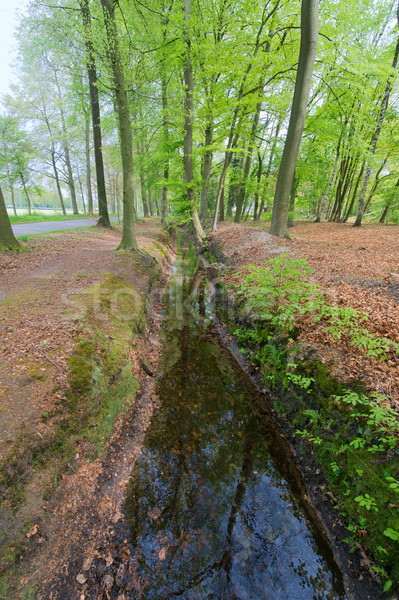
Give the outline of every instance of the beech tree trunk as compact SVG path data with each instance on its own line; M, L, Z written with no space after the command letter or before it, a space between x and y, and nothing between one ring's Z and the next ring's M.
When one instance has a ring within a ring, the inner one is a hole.
M239 186L239 190L236 211L234 222L239 223L240 220L244 202L246 189L246 185L250 170L256 132L258 127L262 105L262 100L259 99L253 119L248 147L244 167L243 176ZM262 81L259 84L259 95L262 96L265 83L266 82Z
M55 152L54 142L52 140L51 151L52 165L53 167L54 175L56 183L58 195L60 200L61 207L63 215L66 216L66 211L63 197L59 178L58 170L56 165Z
M102 139L100 109L98 93L96 65L94 51L91 34L91 19L89 5L89 0L80 0L80 5L84 27L85 35L86 59L90 96L90 101L93 133L94 153L96 174L99 217L98 224L105 227L111 227L108 211L105 181L102 148ZM93 207L89 208L89 212L93 212Z
M91 180L91 172L90 149L90 133L89 120L85 115L86 119L85 135L86 155L86 180L88 212L89 214L93 214L93 200Z
M318 38L318 0L302 0L301 7L301 36L299 60L289 125L278 176L274 199L271 228L270 233L280 237L286 236L288 231L287 224L289 197L304 126L316 54Z
M213 123L209 122L205 130L205 147L206 149L203 157L202 174L202 184L200 206L201 222L204 223L207 215L207 208L208 194L209 182L211 173L212 165L212 150L208 148L210 147L213 141Z
M0 251L17 251L21 249L21 246L15 237L13 233L9 218L6 207L2 190L0 187Z
M114 79L115 90L114 88L115 104L117 109L121 152L123 179L123 216L122 239L118 249L138 250L135 231L135 200L134 185L132 129L123 68L120 55L114 10L113 0L101 0L106 27L108 46L108 52Z
M184 126L184 171L187 194L187 199L191 207L191 218L196 239L199 244L202 244L206 236L202 227L197 210L195 198L192 152L193 128L193 92L194 86L191 59L191 43L189 27L190 27L190 18L191 0L185 0L184 11L184 35L186 46L186 54L184 64L184 80L185 86L184 113L185 117Z
M77 203L75 186L74 181L71 162L65 117L64 111L62 103L62 96L60 87L57 76L56 70L54 67L54 73L55 79L58 95L60 115L63 135L62 138L62 143L64 151L66 167L67 167L68 180L68 184L70 191L71 198L71 202L73 214L79 214Z
M28 214L30 215L32 214L31 207L31 201L26 184L24 176L22 171L23 170L19 171L20 176L23 187L27 202L28 206Z

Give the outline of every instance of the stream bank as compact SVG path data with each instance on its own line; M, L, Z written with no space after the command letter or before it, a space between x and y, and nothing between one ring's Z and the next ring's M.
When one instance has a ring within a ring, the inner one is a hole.
M339 562L347 573L353 595L357 598L397 597L399 558L398 540L393 537L399 529L399 514L397 502L398 458L397 439L391 433L398 424L396 413L387 408L377 424L373 415L381 409L372 397L370 401L363 381L343 382L330 373L329 365L320 361L311 345L304 343L303 335L297 343L299 328L295 324L295 308L292 328L284 327L285 312L273 313L273 305L277 298L290 297L284 288L284 279L297 292L302 284L296 285L294 274L297 268L298 281L306 282L308 274L300 264L289 256L289 247L259 229L247 228L249 239L262 238L262 245L249 242L244 248L225 245L229 238L227 228L221 236L213 235L205 256L213 263L223 263L221 269L214 265L217 291L216 303L221 321L219 325L220 334L235 354L242 352L248 357L241 361L259 388L267 393L274 414L293 448L307 485L308 495L324 523ZM248 248L254 250L255 264L264 266L254 268L250 276ZM247 299L256 296L258 309L249 310ZM306 301L306 295L291 296L298 306ZM264 289L260 291L255 288L263 276ZM312 303L318 289L312 288ZM258 308L269 304L271 309ZM268 316L262 319L262 311Z

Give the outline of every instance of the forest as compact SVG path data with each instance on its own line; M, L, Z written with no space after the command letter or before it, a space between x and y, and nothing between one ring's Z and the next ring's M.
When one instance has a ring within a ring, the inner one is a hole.
M19 48L14 67L18 77L10 94L3 98L0 129L1 179L6 202L16 214L16 203L32 211L36 207L50 207L61 212L90 213L98 206L103 224L108 225L108 212L123 213L126 226L122 245L134 246L134 240L127 237L137 212L161 215L162 221L181 223L194 219L199 235L207 218L212 220L214 230L223 219L271 221L275 197L291 218L361 223L366 221L396 222L398 217L397 120L396 68L399 49L396 2L354 1L349 8L345 2L327 1L320 3L303 3L304 53L311 49L307 74L298 67L301 32L301 10L300 1L255 3L221 1L193 2L81 2L32 2L22 17L16 34ZM306 115L292 109L296 80L309 88L301 99ZM277 184L286 139L295 156ZM285 225L278 231L274 222L274 233L286 235ZM294 133L288 134L291 114Z
M36 599L218 598L362 600L395 599L399 586L399 271L399 101L399 0L129 0L27 0L18 14L13 83L0 104L0 597L10 600ZM36 221L56 220L51 229L29 229Z

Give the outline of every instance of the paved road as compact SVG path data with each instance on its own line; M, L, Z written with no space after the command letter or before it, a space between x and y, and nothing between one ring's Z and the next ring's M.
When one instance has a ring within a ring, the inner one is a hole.
M17 224L11 225L15 236L33 235L35 234L46 233L61 230L73 229L84 226L91 226L97 224L97 218L81 218L83 219L78 219L54 221L47 221L22 224ZM117 217L109 217L112 222L118 221Z

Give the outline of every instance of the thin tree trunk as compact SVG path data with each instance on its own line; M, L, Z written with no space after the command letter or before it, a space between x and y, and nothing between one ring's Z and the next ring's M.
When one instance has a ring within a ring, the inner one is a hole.
M370 155L374 156L378 140L382 127L392 88L393 72L397 65L399 54L399 39L398 37L392 64L392 71L387 81L379 113L376 129L373 136L370 147ZM353 226L358 228L361 224L364 212L364 200L371 172L371 166L367 163L363 184L358 203L358 210L356 220ZM398 26L399 24L399 5L398 3L397 16Z
M384 208L380 217L379 222L381 224L385 223L386 218L388 214L388 212L394 201L397 198L399 190L399 179L398 179L394 187L393 191Z
M56 165L55 154L55 150L53 140L52 142L51 153L53 170L54 172L54 176L56 181L56 185L63 215L66 216L66 210L64 201L61 188L58 172Z
M246 189L246 185L250 170L256 132L258 127L262 104L261 99L257 104L256 110L253 119L250 136L244 168L243 177L240 183L235 217L234 222L239 223L240 221L242 208L244 202ZM265 82L263 81L259 83L259 96L263 93Z
M343 224L347 222L352 213L353 207L354 206L358 188L364 171L365 166L365 162L363 162L360 172L356 180L356 182L354 190L351 197L351 200L348 207L347 206L346 212L343 219L342 220Z
M114 11L113 0L101 0L104 16L107 34L108 48L108 52L111 63L115 88L114 92L118 118L123 176L123 218L122 239L118 249L134 250L138 250L135 231L135 201L134 188L133 165L132 131L128 101L126 90L125 79L120 53Z
M318 37L318 0L302 0L301 7L301 36L299 60L291 113L286 140L281 161L274 198L271 233L283 238L287 233L288 204L290 191L303 131L312 79L313 69L316 53Z
M258 220L259 197L260 184L261 180L263 163L261 154L260 153L258 149L258 167L256 175L257 183L257 185L254 200L254 208L253 219L254 221Z
M11 199L13 208L14 216L17 217L17 212L15 202L15 198L13 185L10 171L10 167L9 163L6 143L5 136L5 131L3 131L3 143L4 159L6 166L7 173L7 177L9 185L11 195Z
M83 185L81 177L78 168L78 180L81 194L82 200L83 211L84 215L86 213L86 209L84 196Z
M31 207L31 201L26 185L25 179L22 171L19 171L20 176L25 194L28 206L28 214L30 215L32 214Z
M88 212L91 216L93 213L93 199L91 181L91 171L90 148L90 133L89 120L85 114L86 119L85 120L85 139L86 161L86 184L87 194L88 208Z
M62 131L62 143L64 151L66 167L67 167L68 179L68 184L70 191L72 208L73 214L79 214L76 197L76 193L71 163L70 154L65 117L62 102L62 95L55 68L54 73L57 90L58 94L59 108L61 121Z
M267 187L267 181L270 175L271 171L272 164L276 149L279 132L283 121L280 117L277 122L276 127L272 148L270 152L267 169L265 175L266 185ZM258 211L257 220L260 219L264 209L267 196L267 188L265 188L262 198L261 204Z
M89 0L79 0L82 16L85 34L86 60L89 84L91 113L92 121L94 152L96 175L99 218L98 224L104 227L111 227L108 211L104 172L104 167L102 149L102 139L100 109L98 93L97 75L91 28L91 20L89 4Z
M165 156L163 171L163 176L164 184L162 189L161 204L161 223L165 223L167 217L168 195L169 171L169 139L168 116L168 95L167 76L164 64L162 66L161 89L162 97L163 129ZM164 30L163 34L164 44L166 40L166 27L164 24Z
M14 235L9 218L6 207L2 190L0 187L0 251L17 251L21 249L21 247Z
M207 216L208 193L212 164L212 151L210 147L213 141L213 123L211 120L207 125L205 131L205 150L203 158L202 171L202 183L200 205L201 222L204 223Z
M185 117L184 126L184 171L187 194L187 199L191 208L191 218L196 239L198 243L202 244L206 236L203 230L197 211L195 197L192 152L193 128L193 91L194 87L191 58L190 20L191 0L185 0L184 11L184 37L186 45L186 54L184 62L184 81L186 89L184 103L184 113Z
M225 218L225 205L224 201L225 193L225 188L223 187L221 196L220 201L219 222L224 222Z
M294 173L290 193L290 201L288 213L288 217L287 224L288 228L290 228L294 226L294 216L295 204L296 192L298 184L298 183L295 172Z
M335 178L336 170L338 165L339 159L339 147L338 147L335 161L328 184L326 192L322 199L315 221L315 223L320 223L322 215L325 207L328 202L333 183Z

